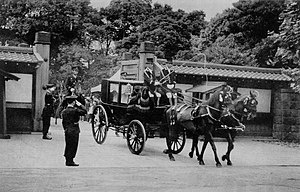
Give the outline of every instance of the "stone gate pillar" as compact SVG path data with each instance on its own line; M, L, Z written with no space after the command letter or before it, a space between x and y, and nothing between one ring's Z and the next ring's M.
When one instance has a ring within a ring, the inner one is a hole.
M299 133L300 127L300 95L299 93L295 93L292 89L277 89L274 94L274 102L273 107L274 105L273 112L274 116L273 131L273 137L282 140L296 141L300 141L300 131Z

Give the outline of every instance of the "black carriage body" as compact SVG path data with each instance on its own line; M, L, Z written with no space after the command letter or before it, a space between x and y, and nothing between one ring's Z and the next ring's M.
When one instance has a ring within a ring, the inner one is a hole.
M144 148L145 142L148 137L153 136L154 131L166 131L167 127L165 115L165 112L168 106L163 106L151 108L142 112L135 108L130 108L129 102L130 96L135 86L144 86L144 82L140 81L126 80L102 80L102 88L100 105L96 106L93 111L92 124L92 129L94 138L97 143L103 144L106 138L109 129L115 130L116 133L123 133L123 136L126 137L129 150L134 154L140 154Z
M144 81L126 80L112 80L106 79L102 81L102 86L101 103L104 107L107 113L110 123L117 126L128 125L131 120L136 119L140 121L145 125L146 131L149 129L158 129L166 123L165 116L165 111L169 106L163 106L155 107L150 110L146 112L142 112L135 110L128 110L128 105L130 94L132 93L134 86L144 86Z

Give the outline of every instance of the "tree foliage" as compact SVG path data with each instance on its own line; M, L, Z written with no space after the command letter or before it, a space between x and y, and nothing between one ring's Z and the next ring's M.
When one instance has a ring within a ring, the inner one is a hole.
M51 65L52 79L62 79L69 71L70 65L84 63L89 67L85 69L85 76L87 85L93 85L111 74L111 69L118 67L116 62L122 53L128 51L133 53L134 58L138 57L140 42L145 41L153 41L156 47L156 55L170 60L174 58L181 60L187 60L236 65L247 65L261 67L292 68L296 70L299 65L300 21L299 0L280 0L238 0L233 4L234 8L226 9L208 22L204 20L205 14L202 10L197 10L187 13L180 9L175 11L170 5L164 5L157 3L152 4L152 0L112 0L108 7L97 10L91 7L89 0L66 0L62 1L52 0L42 1L32 0L5 1L0 7L1 42L5 39L13 39L19 42L26 42L31 45L34 40L34 36L37 31L47 31L51 33ZM114 54L118 54L117 58L110 56L113 45L115 45ZM299 74L294 71L286 74Z

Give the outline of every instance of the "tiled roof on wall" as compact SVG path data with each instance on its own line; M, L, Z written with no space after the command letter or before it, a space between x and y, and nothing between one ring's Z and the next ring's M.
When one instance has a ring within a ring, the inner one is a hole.
M37 64L43 62L39 55L35 54L33 48L16 47L10 46L0 46L0 61L16 62L23 63L35 63Z
M210 63L205 63L185 61L173 61L173 65L170 69L175 70L176 74L199 75L204 75L220 77L236 78L253 79L259 80L282 81L291 81L291 78L284 74L283 74L281 69L261 68L244 66L226 65ZM158 62L164 62L163 60Z

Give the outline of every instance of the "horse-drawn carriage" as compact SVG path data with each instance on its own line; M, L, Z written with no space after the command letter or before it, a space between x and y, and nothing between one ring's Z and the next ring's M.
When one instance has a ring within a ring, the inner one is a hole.
M221 165L217 154L216 147L213 140L213 133L219 133L228 140L228 151L222 156L222 160L227 160L227 165L232 165L230 158L230 153L233 148L233 137L237 130L242 130L246 127L240 122L244 118L249 118L256 113L257 100L256 99L257 95L253 94L241 96L233 101L232 94L233 96L232 88L226 84L212 94L208 100L198 103L176 103L173 105L155 105L156 101L151 101L150 93L148 84L143 81L129 80L102 80L101 97L100 105L96 106L93 111L92 120L92 130L95 141L100 144L104 143L109 129L122 133L127 140L127 144L130 151L134 154L140 154L143 150L147 139L154 130L159 130L165 134L167 149L163 151L169 155L170 160L175 160L172 154L178 154L183 150L186 140L186 132L189 131L193 133L193 143L191 151L189 155L193 157L194 148L200 164L204 164L203 156L207 143L210 143L213 149L217 166ZM204 135L204 144L200 155L197 146L199 135ZM131 97L134 90L138 95L138 99ZM163 88L162 85L157 85Z
M222 130L222 134L228 139L228 150L221 160L227 160L227 164L231 165L230 156L230 152L233 148L232 139L232 133L238 129L245 129L240 120L244 117L256 113L257 100L252 95L248 96L241 96L233 102L232 95L232 88L226 84L212 94L208 100L198 103L191 103L179 102L176 97L171 98L169 92L172 86L168 86L172 81L171 76L175 74L168 68L168 64L158 63L154 55L154 45L149 42L145 42L141 44L140 59L132 61L124 61L121 66L121 70L129 72L128 78L119 77L118 80L107 79L102 81L100 104L94 108L92 116L92 130L95 141L100 144L103 144L107 136L109 129L122 133L126 137L129 150L134 154L140 154L143 150L146 141L154 130L159 130L166 138L167 149L163 152L169 154L170 160L174 160L173 154L179 153L183 150L186 140L186 132L191 131L193 135L193 143L192 150L189 154L191 158L195 149L200 164L204 164L203 159L203 154L208 141L211 145L214 152L217 167L222 164L219 161L213 139L212 133L217 130ZM169 100L168 104L159 104L160 98L157 93L157 99L153 101L151 94L155 93L154 89L159 90L166 91L164 96L166 100ZM199 135L204 135L205 139L201 154L199 154L197 144ZM159 84L150 84L158 80ZM167 80L169 84L162 85ZM180 101L185 101L182 97ZM171 102L173 98L175 102Z
M103 144L107 136L109 129L122 133L126 139L129 150L134 154L140 154L143 150L147 138L151 137L154 131L167 132L168 128L165 116L165 112L169 105L156 106L149 96L149 91L148 86L145 86L144 81L128 80L103 80L101 90L102 91L100 104L94 108L92 119L92 130L95 141L99 144ZM183 149L185 142L185 135L183 134L178 136L178 138L172 142L166 137L167 144L172 148L174 153L178 153ZM135 98L133 93L138 93Z

